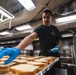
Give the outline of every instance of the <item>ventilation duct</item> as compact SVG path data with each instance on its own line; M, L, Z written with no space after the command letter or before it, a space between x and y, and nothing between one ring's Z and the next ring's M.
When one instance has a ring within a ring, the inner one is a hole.
M73 12L73 7L70 5L71 6L63 5L59 7L58 12L57 14L63 16L65 16L75 12L74 10Z

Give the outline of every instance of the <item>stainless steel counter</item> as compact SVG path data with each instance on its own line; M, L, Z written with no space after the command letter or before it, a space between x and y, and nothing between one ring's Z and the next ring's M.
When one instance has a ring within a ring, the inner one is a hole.
M68 75L67 70L68 69L51 69L51 70L50 74L55 75Z

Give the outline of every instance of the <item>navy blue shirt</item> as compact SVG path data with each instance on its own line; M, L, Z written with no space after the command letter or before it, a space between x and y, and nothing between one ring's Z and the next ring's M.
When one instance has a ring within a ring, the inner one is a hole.
M56 46L58 41L61 40L61 35L58 29L56 29L58 28L52 25L48 26L41 25L39 26L35 29L34 30L33 32L36 32L39 38L40 46L40 48L42 52L46 52L47 50L51 49Z

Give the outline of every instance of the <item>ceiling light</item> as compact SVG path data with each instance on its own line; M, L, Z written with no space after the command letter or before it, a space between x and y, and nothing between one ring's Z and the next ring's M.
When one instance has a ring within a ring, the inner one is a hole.
M0 32L0 35L7 35L12 34L10 32L6 31L2 32Z
M56 19L56 23L58 24L62 24L71 23L76 21L76 15L72 15L68 16L59 18Z
M62 34L62 37L72 37L74 35L72 33L68 33L66 34Z
M6 10L0 6L0 23L5 22L3 21L9 20L14 18L14 16Z
M31 1L33 0L17 0L29 11L30 11L36 8L33 2Z
M9 18L12 16L10 16L6 13L0 9L0 13L6 17Z
M17 27L16 26L16 30L20 31L28 29L29 29L33 28L29 25L25 25Z

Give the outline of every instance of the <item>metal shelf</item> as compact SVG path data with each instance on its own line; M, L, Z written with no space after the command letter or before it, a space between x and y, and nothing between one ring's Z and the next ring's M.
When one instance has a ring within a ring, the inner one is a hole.
M61 56L59 57L62 59L73 59L73 57L65 56L67 57Z

